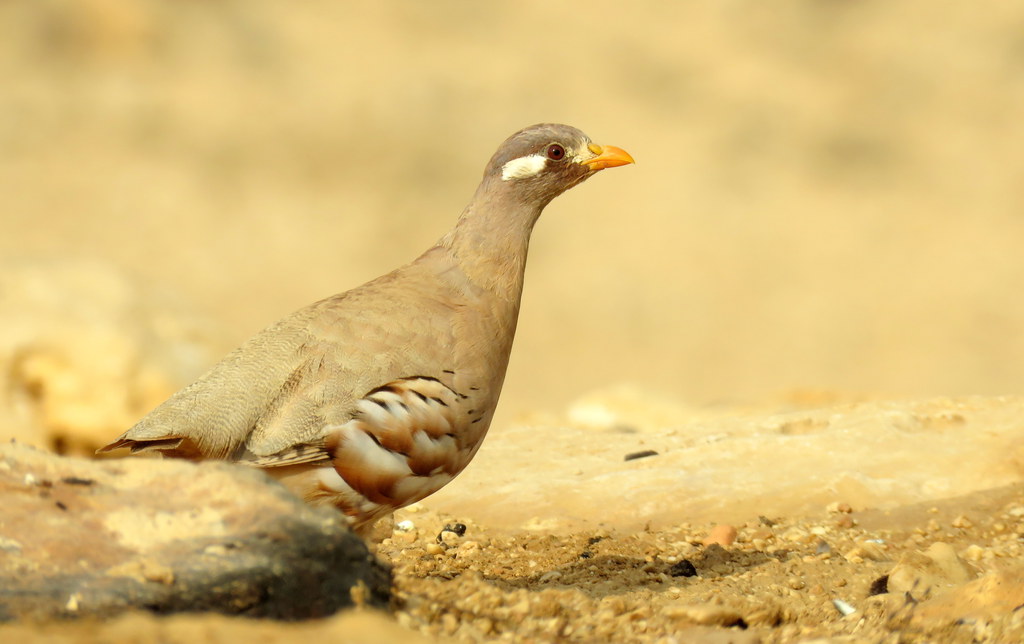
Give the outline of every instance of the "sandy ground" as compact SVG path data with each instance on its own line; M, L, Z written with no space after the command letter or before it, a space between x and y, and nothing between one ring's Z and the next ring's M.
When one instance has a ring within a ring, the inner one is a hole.
M351 613L308 625L260 625L261 641L288 642L315 636L350 641L407 641L416 634L428 641L643 642L1018 642L1024 635L1024 397L981 397L908 401L874 400L811 405L806 394L751 408L688 408L622 387L583 397L561 415L532 418L494 431L469 470L446 489L378 527L376 552L395 568L393 614ZM209 615L157 618L135 615L105 623L1 627L0 633L22 640L84 642L117 640L187 642L201 632L206 642L229 642L253 632L253 623Z
M651 399L640 405L636 392L623 388L586 397L571 407L559 427L555 418L497 433L463 479L416 508L398 513L399 529L379 550L396 564L400 622L431 635L453 635L462 640L534 638L538 641L739 641L798 642L826 636L852 642L913 641L1015 642L1024 635L1024 569L1023 399L1016 398L862 402L803 409L792 398L778 404L785 412L766 415L765 409L682 409ZM460 523L467 527L462 537L442 530Z
M725 546L706 544L713 524L682 523L670 528L632 531L603 529L556 534L538 530L511 535L471 522L460 539L440 530L458 523L458 517L423 514L414 538L401 533L380 548L396 565L399 605L398 622L429 636L451 636L462 641L693 642L1017 642L1024 636L1022 584L1024 580L1024 551L1021 540L1024 489L1019 485L954 499L886 511L822 512L807 518L763 516L738 526L738 541ZM929 595L914 597L887 587L897 561L919 558L938 543L968 557L970 570L1009 571L999 582L1013 588L978 599L978 584L940 594L955 582L946 579ZM434 533L448 544L440 553Z

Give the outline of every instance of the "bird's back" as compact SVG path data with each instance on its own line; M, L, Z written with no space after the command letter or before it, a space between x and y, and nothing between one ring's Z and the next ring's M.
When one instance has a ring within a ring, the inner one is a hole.
M377 387L405 377L428 376L479 399L481 409L496 402L512 341L493 343L495 335L506 335L515 324L515 307L488 301L487 294L471 288L456 268L429 256L352 290L306 306L255 335L204 374L147 415L107 448L130 447L137 451L156 450L179 457L254 460L320 439L326 427L344 424L357 413L357 402ZM487 343L462 342L463 337L488 338Z

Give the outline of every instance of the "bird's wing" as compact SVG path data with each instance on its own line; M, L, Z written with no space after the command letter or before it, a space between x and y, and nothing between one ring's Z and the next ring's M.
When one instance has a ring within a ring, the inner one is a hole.
M301 348L306 343L302 310L261 332L220 361L195 382L176 393L110 444L98 451L108 451L127 446L134 451L160 451L168 455L195 458L230 458L243 445L264 410L260 401L271 400L302 361Z
M247 464L267 468L319 463L327 467L320 482L329 489L368 503L398 507L429 495L454 478L468 463L480 442L465 428L484 419L474 409L473 397L458 392L438 379L428 376L413 376L396 380L371 390L358 400L353 418L342 424L327 426L321 439L290 447L277 453L264 456L246 454L240 460Z
M291 448L317 444L329 427L343 425L358 415L361 399L392 382L421 375L440 380L451 380L444 370L452 368L455 339L454 309L424 295L437 287L428 281L407 278L403 280L383 280L349 292L342 302L326 300L314 306L315 311L304 328L306 338L300 350L301 360L261 405L261 412L244 444L250 460L287 453Z

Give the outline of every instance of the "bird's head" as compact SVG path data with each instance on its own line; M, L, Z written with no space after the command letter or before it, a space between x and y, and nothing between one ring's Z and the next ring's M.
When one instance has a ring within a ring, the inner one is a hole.
M510 190L523 203L543 206L560 194L585 180L602 169L634 163L632 157L622 149L612 146L603 146L593 143L588 136L576 128L560 124L539 124L521 130L510 137L501 145L488 164L484 174L485 180L503 191Z

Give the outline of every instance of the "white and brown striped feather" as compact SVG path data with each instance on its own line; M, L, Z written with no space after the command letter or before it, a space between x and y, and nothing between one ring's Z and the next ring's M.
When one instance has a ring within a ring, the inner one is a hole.
M327 427L322 440L291 447L279 453L263 457L243 458L242 462L262 467L309 502L333 505L348 514L357 528L399 508L422 499L444 486L465 468L475 452L484 431L483 415L473 408L473 397L460 393L432 376L410 376L375 388L357 402L357 412L344 424ZM293 466L319 464L315 471Z

